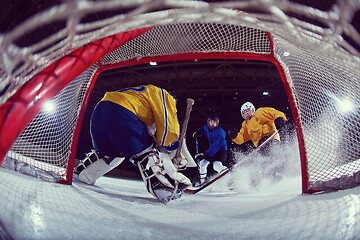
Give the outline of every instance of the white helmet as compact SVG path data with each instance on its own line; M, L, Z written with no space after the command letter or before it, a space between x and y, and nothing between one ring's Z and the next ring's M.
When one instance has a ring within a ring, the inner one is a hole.
M241 114L244 119L250 119L253 115L255 113L255 109L254 105L250 102L248 102L244 103L241 107ZM246 110L249 109L251 114L252 115L248 115L246 116L244 115L244 111Z

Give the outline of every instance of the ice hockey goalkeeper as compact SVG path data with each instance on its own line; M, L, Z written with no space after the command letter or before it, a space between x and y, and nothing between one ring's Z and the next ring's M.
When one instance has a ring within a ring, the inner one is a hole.
M138 167L148 191L161 201L166 201L180 197L183 189L191 185L190 180L184 175L176 170L179 166L174 165L173 162L178 145L180 129L177 117L176 101L167 91L152 85L133 87L105 93L104 97L96 106L92 114L90 129L94 150L87 154L85 159L81 160L75 171L79 176L80 181L90 184L94 184L96 180L120 164L124 159L128 159ZM181 156L176 158L176 164L197 166L188 151L185 142L181 150ZM148 131L155 126L155 131Z

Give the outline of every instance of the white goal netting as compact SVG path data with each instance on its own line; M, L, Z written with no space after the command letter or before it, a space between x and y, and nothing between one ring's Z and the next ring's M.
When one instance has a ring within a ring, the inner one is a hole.
M138 64L155 59L162 60L222 57L231 58L254 59L274 62L278 68L290 101L297 131L302 162L303 192L343 189L360 184L360 125L359 96L360 56L356 43L360 43L360 33L352 23L360 8L360 2L355 0L339 1L326 11L287 1L256 1L206 3L197 1L67 1L32 17L9 32L0 35L0 47L2 51L0 63L1 142L2 158L20 163L25 162L70 181L79 129L89 94L100 71L123 66L127 63ZM28 46L18 46L19 39L52 21L64 22L64 27L45 38ZM69 66L62 59L73 58L79 59L92 59L90 66L84 65L84 71L70 79L60 70ZM55 113L50 114L35 105L45 99L41 98L55 89L57 81L68 81L65 87L54 93L51 100L57 107ZM12 115L19 112L34 114L30 123L21 121ZM89 43L104 49L104 54L93 56L88 47ZM128 32L120 37L122 42L112 49L107 39ZM101 19L88 20L92 14L111 11L111 14ZM20 133L7 130L14 118ZM85 49L80 53L73 54L76 49ZM35 115L36 109L41 111Z

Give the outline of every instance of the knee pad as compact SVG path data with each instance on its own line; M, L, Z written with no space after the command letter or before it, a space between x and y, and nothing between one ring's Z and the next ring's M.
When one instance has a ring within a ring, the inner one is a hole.
M136 154L135 154L129 158L129 161L135 165L136 166L138 166L138 162L140 161L144 161L150 154L158 154L158 152L156 148L155 149L152 143L151 145L142 151Z

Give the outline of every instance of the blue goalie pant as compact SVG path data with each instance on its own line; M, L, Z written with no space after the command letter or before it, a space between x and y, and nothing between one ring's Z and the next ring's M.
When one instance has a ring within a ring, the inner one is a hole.
M93 112L91 119L91 135L94 147L102 158L106 156L118 156L122 155L126 158L129 158L139 169L148 191L157 198L162 201L167 201L181 197L181 190L179 190L177 183L171 183L172 179L165 174L160 174L165 171L157 169L159 166L155 164L149 164L150 157L154 157L154 159L159 159L158 153L153 151L157 150L153 148L152 139L148 132L147 126L133 113L127 109L112 102L104 101L98 103Z
M117 104L108 101L98 102L92 114L91 121L91 135L94 148L98 151L100 157L109 156L117 156L122 155L127 158L133 156L133 155L142 151L151 145L152 140L148 132L147 126L131 111Z

